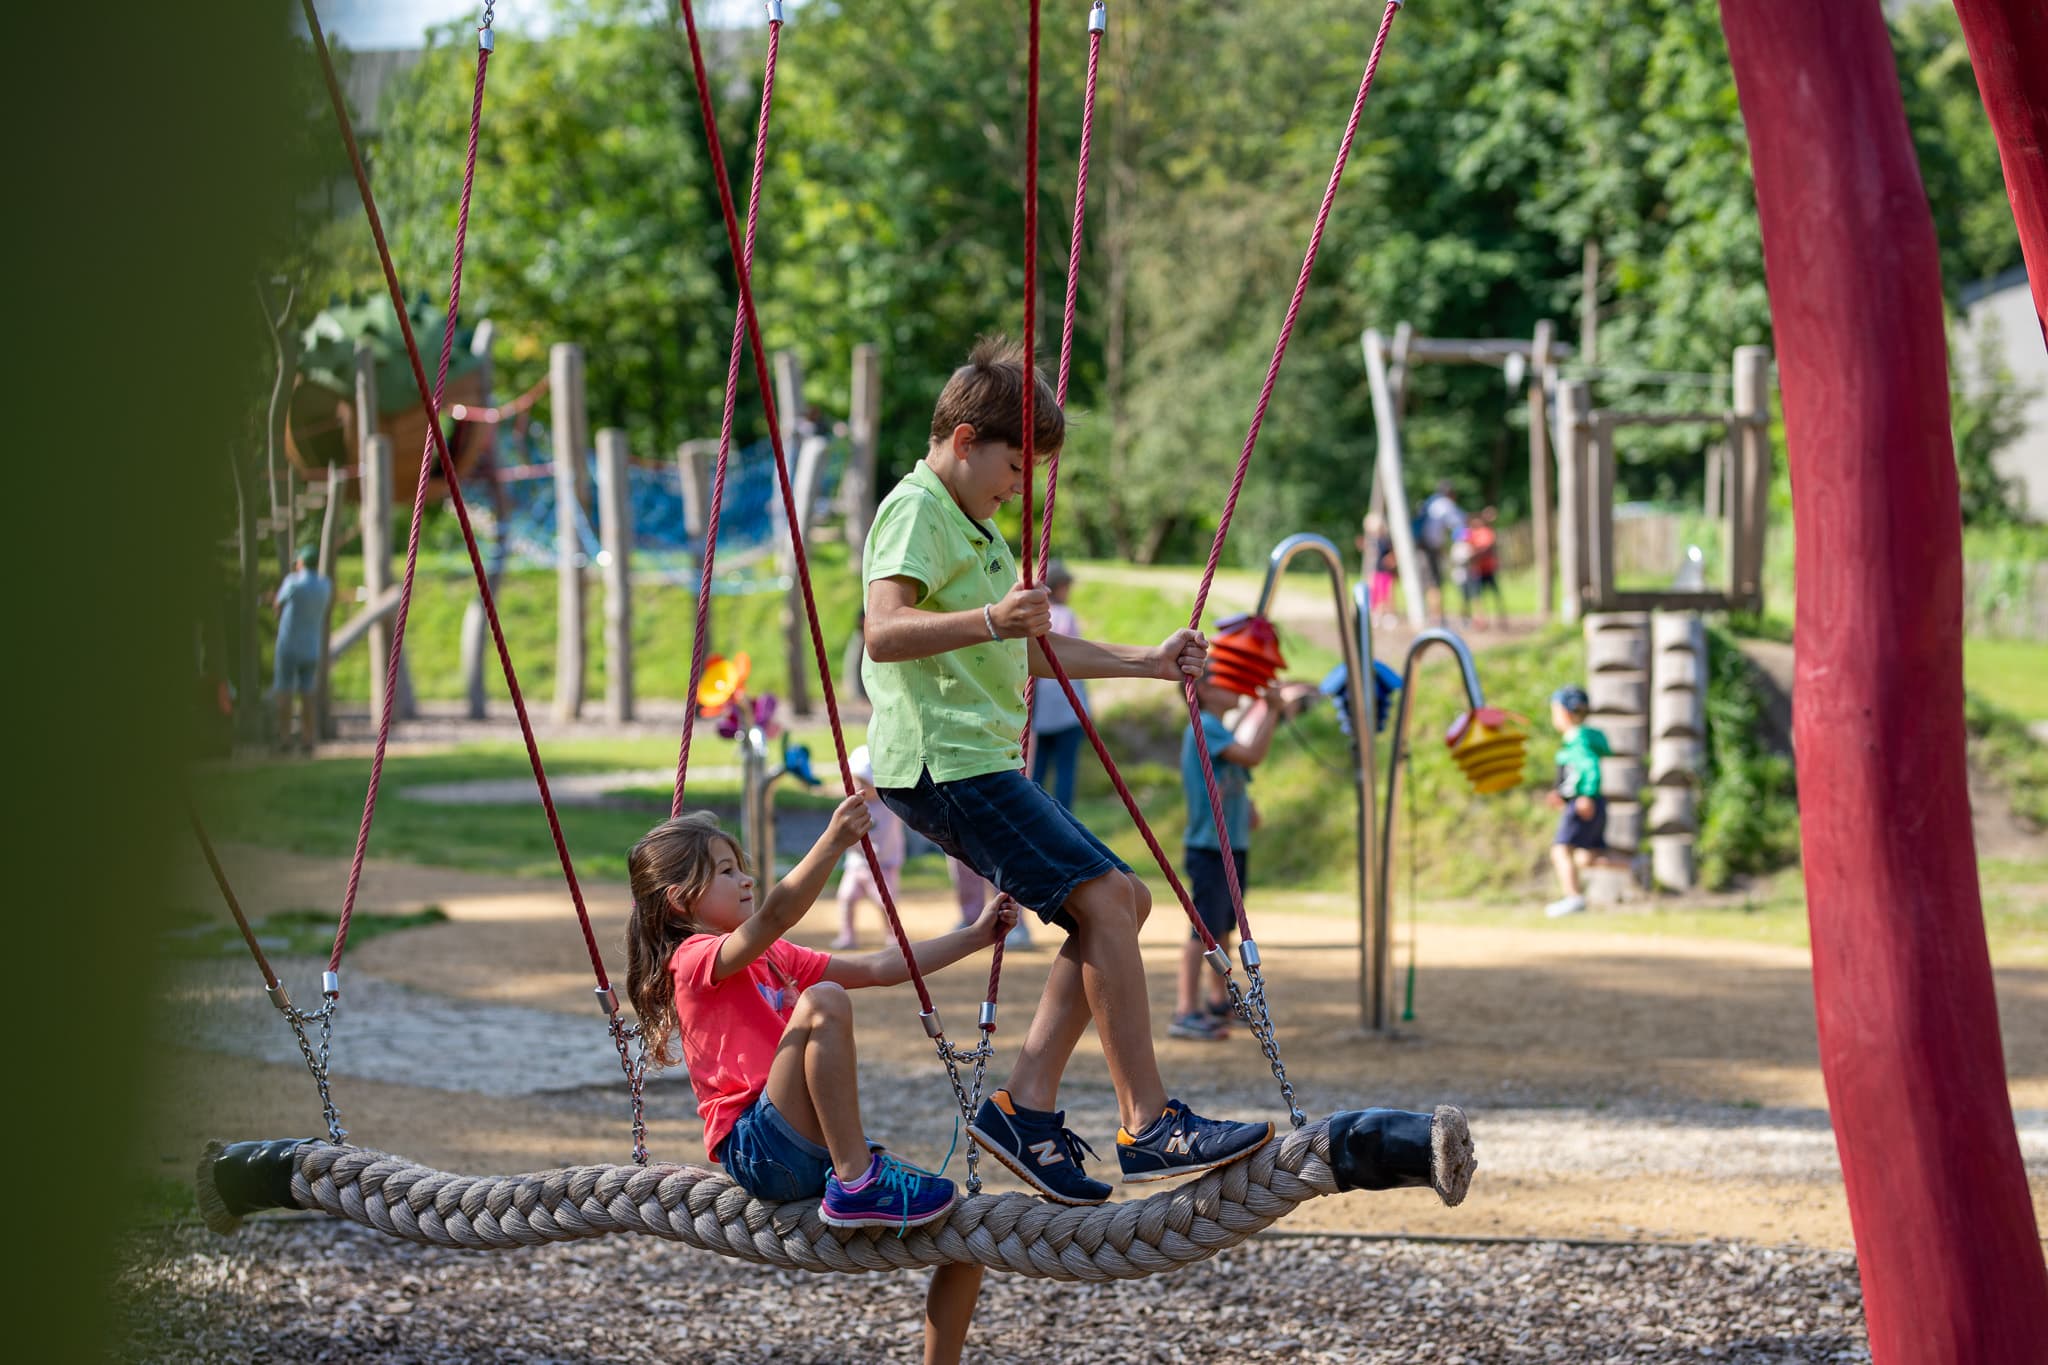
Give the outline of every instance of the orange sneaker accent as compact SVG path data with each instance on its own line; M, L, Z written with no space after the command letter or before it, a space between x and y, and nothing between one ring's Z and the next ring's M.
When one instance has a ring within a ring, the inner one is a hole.
M1116 1142L1120 1145L1130 1145L1136 1142L1136 1138L1120 1125L1116 1137Z
M1004 1089L997 1089L990 1097L991 1101L1001 1110L1005 1113L1014 1116L1016 1111L1008 1091Z

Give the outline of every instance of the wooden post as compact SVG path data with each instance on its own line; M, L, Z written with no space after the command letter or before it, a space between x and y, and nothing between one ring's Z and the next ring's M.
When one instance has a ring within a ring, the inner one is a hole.
M585 505L583 467L588 435L583 352L575 344L557 343L550 351L550 393L555 491L558 589L557 660L553 714L557 721L575 720L580 714L584 693L585 674L583 557L580 543L582 512Z
M851 450L841 489L849 557L856 572L862 563L866 533L873 520L881 395L881 365L878 346L864 343L853 348L849 423Z
M1534 333L1528 382L1529 447L1533 545L1540 620L1549 623L1555 612L1555 579L1552 550L1552 513L1551 468L1547 427L1547 389L1555 327L1549 319L1538 320Z
M1763 610L1764 553L1772 472L1769 430L1771 349L1761 346L1736 347L1733 360L1734 408L1740 420L1735 436L1734 457L1738 472L1730 502L1730 515L1740 518L1739 542L1742 546L1738 574L1731 583L1731 600L1759 613Z
M1580 429L1591 409L1590 388L1583 380L1558 384L1553 445L1558 478L1556 496L1558 555L1562 588L1559 616L1566 622L1576 622L1582 613L1587 582L1587 554L1583 483L1585 433Z
M686 535L699 538L704 535L707 527L712 464L715 459L718 442L710 440L693 440L680 443L676 453Z
M634 690L631 598L632 514L629 481L629 450L625 432L609 428L597 432L597 482L604 585L604 634L606 669L605 711L608 722L619 725L634 719Z
M1415 337L1413 325L1405 320L1396 325L1389 353L1388 381L1397 420L1405 420L1411 355Z
M810 712L807 616L804 607L802 586L796 577L795 551L789 539L788 516L777 519L780 570L791 580L783 611L783 635L787 683L787 699L794 715ZM777 406L780 411L785 457L792 461L791 484L799 535L803 535L809 519L800 475L803 449L808 442L809 423L803 417L802 373L800 361L793 352L785 350L773 354Z
M1587 241L1582 248L1582 272L1580 314L1581 331L1579 360L1589 366L1597 364L1598 313L1598 293L1601 249L1598 241Z
M373 603L389 589L392 581L390 522L392 446L391 438L373 430L363 441L361 464L360 536L365 592ZM370 627L367 638L372 723L383 714L386 701L387 674L393 634L391 621L379 620Z
M1426 610L1418 560L1403 480L1399 420L1390 388L1385 341L1375 329L1366 329L1361 340L1374 410L1377 439L1374 481L1384 498L1387 519L1411 626L1420 631L1426 624Z
M1711 444L1707 449L1703 515L1709 521L1722 520L1726 503L1724 485L1728 463L1728 442ZM1733 433L1731 422L1730 438Z
M1720 7L1749 146L1775 343L1783 357L1784 425L1792 460L1798 585L1793 729L1818 1052L1855 1241L1870 1352L1875 1361L2038 1365L2048 1308L2048 1276L2015 1120L1979 887L1964 736L1960 518L1948 396L1940 256L1883 11L1859 0L1723 0ZM2016 1031L2014 1057L2038 1055Z
M460 631L460 666L463 676L467 719L482 720L487 716L485 673L488 627L480 592L467 603ZM495 452L488 461L479 461L472 476L465 480L465 487L488 480L495 525L495 538L487 563L487 579L494 594L497 589L505 557L504 492L497 478L497 459ZM492 350L495 332L494 322L487 318L480 321L473 334L471 351L481 359L480 402L487 407L494 403L494 369Z
M337 730L332 713L330 681L330 636L338 593L334 591L338 508L344 494L344 467L331 465L327 469L317 563L317 571L329 584L330 590L320 636L320 646L316 676L315 709L317 732L322 740L335 738Z
M1591 428L1583 447L1585 477L1585 519L1582 523L1582 538L1588 552L1587 581L1594 598L1594 610L1609 610L1615 595L1614 534L1614 499L1615 475L1614 426L1603 411L1591 413Z

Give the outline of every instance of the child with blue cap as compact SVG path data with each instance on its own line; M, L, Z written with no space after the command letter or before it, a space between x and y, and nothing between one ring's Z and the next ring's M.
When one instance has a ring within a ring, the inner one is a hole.
M1594 865L1629 866L1629 858L1605 846L1607 804L1601 788L1601 760L1613 754L1605 733L1585 723L1591 705L1586 691L1575 683L1559 687L1550 697L1550 719L1563 738L1555 759L1556 783L1545 799L1562 812L1551 850L1551 861L1564 895L1546 906L1547 917L1560 918L1585 911L1588 903L1581 886L1581 870Z

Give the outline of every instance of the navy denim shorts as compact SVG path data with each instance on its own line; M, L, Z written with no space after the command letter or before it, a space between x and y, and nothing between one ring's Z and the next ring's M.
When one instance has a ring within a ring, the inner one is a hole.
M1594 851L1605 849L1605 832L1607 809L1605 797L1593 798L1595 812L1590 818L1582 818L1576 812L1574 799L1568 798L1554 838L1554 844Z
M1184 862L1190 896L1210 934L1220 942L1237 930L1237 922L1220 852L1215 849L1190 845L1184 845ZM1232 854L1240 890L1247 888L1247 850L1233 850ZM1199 941L1200 935L1190 927L1190 936Z
M833 1168L828 1150L798 1134L763 1092L739 1120L721 1144L717 1158L738 1185L757 1198L773 1202L785 1202L820 1197Z
M1016 770L1007 770L936 784L926 770L915 787L880 789L882 800L914 830L1050 923L1071 932L1077 925L1063 907L1079 886L1111 871L1130 872L1130 868L1041 787Z

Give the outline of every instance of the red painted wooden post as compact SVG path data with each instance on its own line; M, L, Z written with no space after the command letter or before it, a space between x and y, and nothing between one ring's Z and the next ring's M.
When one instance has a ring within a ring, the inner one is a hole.
M2044 339L2048 343L2048 5L2039 0L1955 0L1978 85L1999 145L2001 162Z
M1856 1238L1872 1349L1876 1361L2035 1365L2048 1338L2048 1282L2010 1108L1975 866L1965 769L1961 666L1961 533L1945 379L1946 360L1936 240L1912 150L1881 7L1866 0L1720 0L1752 151L1793 481L1798 578L1795 729L1820 1052Z

